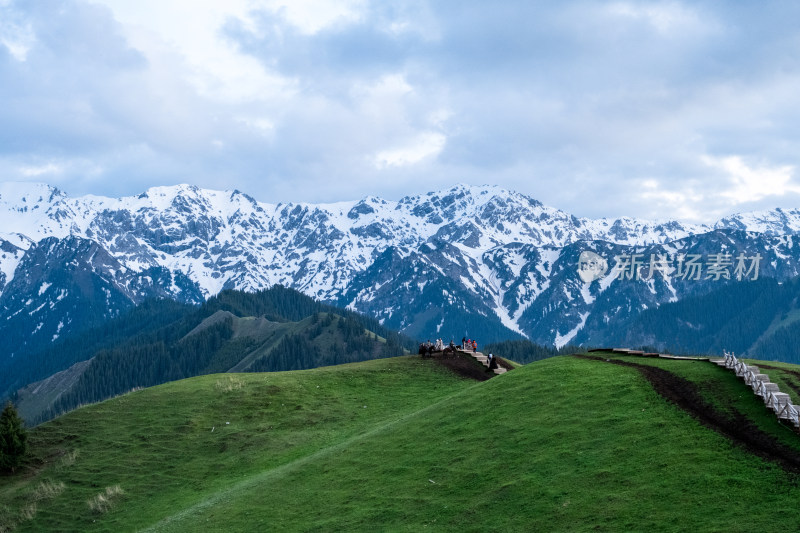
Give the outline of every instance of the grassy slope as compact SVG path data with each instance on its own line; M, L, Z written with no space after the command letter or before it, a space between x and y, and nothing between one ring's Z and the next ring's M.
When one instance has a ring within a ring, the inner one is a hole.
M484 531L489 530L542 531L700 530L746 531L755 523L769 523L771 528L797 530L796 502L800 492L794 480L777 467L732 446L725 438L705 429L678 409L662 401L634 370L590 361L556 358L527 366L481 385L334 454L289 469L251 485L233 487L207 505L200 505L159 528L169 531L210 530L246 530L254 526L293 530L372 530L378 525L389 530L418 531L425 527L444 530Z
M25 419L30 420L54 404L63 393L74 385L89 365L91 360L76 363L67 369L59 372L45 379L27 386L19 390L15 405L20 415Z
M139 391L69 413L30 432L36 462L45 461L35 474L0 479L0 524L17 520L18 513L33 502L41 482L65 483L65 491L54 498L38 501L35 519L21 524L20 530L135 530L251 476L304 457L436 402L440 398L474 385L427 361L406 357L297 372L203 376ZM119 505L103 516L89 511L86 501L108 487L118 485L126 492ZM69 464L76 449L78 454L73 464Z
M66 483L62 494L40 502L35 518L20 529L132 530L147 526L166 531L341 530L556 530L560 531L681 530L750 531L754 524L768 524L771 530L799 530L796 506L800 492L795 477L737 447L661 399L634 369L593 361L559 357L531 364L477 386L461 381L416 358L401 358L293 373L201 377L142 391L72 413L34 431L35 449L52 460L36 474L0 481L0 500L13 508L23 508L43 480ZM773 421L740 381L710 364L652 361L701 384L718 396L727 396L762 427L798 447L798 437ZM92 514L84 502L94 494L117 483L127 492L107 514ZM55 457L58 451L81 450L73 465Z
M784 426L776 422L774 415L766 409L762 400L756 398L751 388L730 369L724 369L704 361L686 361L605 354L605 356L642 365L649 365L659 367L681 376L697 384L703 398L717 409L730 414L735 410L743 414L760 429L786 445L800 450L800 437ZM765 369L764 372L770 376L770 381L778 383L780 390L790 394L793 403L800 404L800 398L786 383L786 376L780 372ZM799 371L800 367L794 365L779 363L782 367ZM754 360L746 360L748 364L758 365L760 361Z

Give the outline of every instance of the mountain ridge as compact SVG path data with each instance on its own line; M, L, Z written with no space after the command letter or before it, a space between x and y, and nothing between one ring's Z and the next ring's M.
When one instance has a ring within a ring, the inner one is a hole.
M614 307L598 308L598 296L608 291L636 297L635 307L650 307L710 287L707 282L681 288L667 281L652 298L640 290L625 290L608 272L598 285L582 284L575 271L580 252L589 250L614 256L642 252L680 254L697 247L713 253L712 246L728 246L729 235L752 253L763 253L765 260L787 263L766 268L783 280L800 272L800 260L792 239L800 230L800 209L780 209L730 215L711 225L685 224L676 220L650 221L628 217L597 219L580 218L524 195L495 186L458 185L445 190L403 197L397 202L370 196L357 200L324 204L296 203L265 204L240 191L213 191L190 185L153 187L135 197L111 198L90 195L73 198L50 185L0 184L0 283L0 308L7 302L5 316L35 309L44 303L36 288L52 281L37 278L26 293L11 289L27 254L45 239L83 239L93 242L118 265L86 265L111 284L125 268L135 277L153 268L171 276L171 284L143 289L145 297L165 290L167 297L197 303L225 289L254 291L281 284L322 300L371 314L389 327L414 335L463 335L491 341L524 336L543 343L562 345L578 337L586 324L615 317ZM548 319L548 309L561 309L560 320ZM117 307L135 305L137 299L128 295ZM696 243L701 235L707 244Z

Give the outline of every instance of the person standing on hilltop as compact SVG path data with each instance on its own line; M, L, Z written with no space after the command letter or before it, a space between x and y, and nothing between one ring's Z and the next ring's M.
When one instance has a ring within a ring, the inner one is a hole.
M464 337L462 337L462 341L461 346L462 349L466 349L466 345L467 339Z
M472 347L473 353L476 353L477 351L477 342L478 341L474 340L472 342Z

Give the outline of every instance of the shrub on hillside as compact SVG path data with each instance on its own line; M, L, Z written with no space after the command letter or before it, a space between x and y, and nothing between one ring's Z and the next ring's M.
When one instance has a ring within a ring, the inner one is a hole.
M27 450L27 434L22 420L11 402L8 403L0 416L0 471L9 472L13 472L20 464Z

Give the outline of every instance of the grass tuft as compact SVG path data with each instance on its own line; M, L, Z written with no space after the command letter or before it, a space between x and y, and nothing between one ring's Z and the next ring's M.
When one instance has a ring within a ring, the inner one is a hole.
M35 487L32 494L32 498L34 502L51 499L54 498L63 492L65 488L64 482L54 482L50 480L45 480Z
M38 506L36 502L32 502L24 507L23 508L20 513L20 518L21 516L22 521L26 521L33 520L37 514Z
M236 377L232 376L227 377L223 378L216 381L215 386L216 389L222 392L230 392L244 388L244 382Z
M0 505L0 533L9 533L13 531L16 527L16 514L8 506L4 505Z
M56 468L59 472L74 465L80 453L78 449L76 448L64 454L58 462Z
M91 511L100 514L104 514L114 507L117 501L124 493L123 489L118 485L108 487L102 492L87 500L87 504Z

